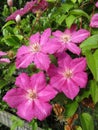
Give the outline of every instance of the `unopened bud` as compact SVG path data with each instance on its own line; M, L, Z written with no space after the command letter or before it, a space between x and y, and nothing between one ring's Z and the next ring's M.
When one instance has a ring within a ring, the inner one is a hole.
M18 14L15 19L15 20L18 24L21 20L21 16Z
M10 7L13 6L13 0L7 0L8 7L9 5Z

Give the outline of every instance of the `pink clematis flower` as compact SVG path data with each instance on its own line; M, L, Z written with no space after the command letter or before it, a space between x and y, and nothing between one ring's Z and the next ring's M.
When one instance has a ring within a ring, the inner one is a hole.
M25 6L23 7L25 8L22 8L18 10L17 10L9 16L7 17L6 21L13 20L15 20L18 14L19 15L21 16L21 17L28 13L29 12L33 11L32 12L34 13L39 10L43 10L43 11L48 7L48 3L44 0L39 0L41 1L36 0L32 0L29 2L27 2Z
M86 67L86 59L82 57L80 58L71 59L71 58L68 54L64 53L66 54L59 55L58 62L58 67L56 67L53 65L51 65L48 71L48 73L50 77L50 84L56 89L60 91L58 92L64 92L64 93L68 98L73 99L76 97L79 92L79 88L85 88L87 83L87 74L88 73L84 72Z
M61 46L61 48L57 51L60 52L61 52L68 49L69 50L73 53L79 55L81 51L79 47L76 45L82 42L84 40L89 36L90 36L90 32L84 29L79 29L81 30L76 31L76 25L72 25L70 29L67 29L63 32L62 32L58 30L55 32L53 32L53 36L56 36L54 37L57 41L58 39L58 41Z
M10 63L10 60L7 58L1 58L3 56L7 55L7 53L0 51L0 59L0 63Z
M28 121L30 121L35 118L40 119L38 120L43 120L48 116L50 115L52 109L52 105L50 105L49 101L54 98L57 93L51 86L46 84L46 80L43 72L39 72L38 74L34 74L34 75L30 77L25 73L21 73L16 79L15 85L18 87L13 88L7 92L5 96L4 95L3 100L9 104L11 106L9 107L16 108L17 110L17 114L22 118Z
M98 2L96 2L95 6L98 8Z
M97 13L93 15L90 22L90 27L97 28L98 28L98 13Z
M50 60L48 54L52 54L56 52L56 51L59 47L58 43L53 40L55 39L50 38L52 39L48 38L51 36L51 29L49 28L45 30L42 35L39 32L35 34L30 37L30 41L29 46L24 46L24 45L18 49L18 52L16 56L17 57L16 60L16 67L19 68L25 68L33 62L35 63L33 64L35 64L37 68L39 68L43 70L47 70L48 69L50 64Z

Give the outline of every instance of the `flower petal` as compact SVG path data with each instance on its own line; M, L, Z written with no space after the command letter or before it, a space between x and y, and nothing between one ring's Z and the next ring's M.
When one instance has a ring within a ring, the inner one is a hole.
M41 37L39 32L38 32L35 34L31 35L30 39L28 40L30 40L30 44L33 44L38 43L39 45L40 41L40 37Z
M46 86L46 81L45 76L43 72L38 72L40 73L34 74L32 75L30 79L30 85L32 88L33 89L38 92L45 88Z
M21 73L16 79L15 85L18 87L22 88L22 89L26 90L30 88L30 80L29 76L25 73Z
M81 29L79 30L72 35L71 40L71 41L75 43L79 43L86 39L86 38L90 36L90 32L84 29Z
M36 117L37 118L41 121L45 119L45 118L51 114L52 106L48 103L43 102L39 100L36 100L34 106L34 113Z
M16 68L19 68L17 69L21 68L25 68L29 66L34 60L34 55L31 51L30 53L28 53L16 58Z
M24 98L25 92L23 89L18 88L14 88L10 90L9 90L3 98L4 101L8 103L9 106L13 108L17 108L18 106L19 105L23 102L25 101L25 96Z
M0 57L6 55L7 55L7 53L2 51L0 51Z
M87 75L87 73L83 72L78 73L74 74L74 77L71 79L76 83L78 83L76 84L82 88L85 88L87 83L87 78L88 80Z
M53 89L51 85L48 85L48 86L39 93L38 94L38 98L39 96L40 100L45 102L49 101L55 97L57 93L57 91Z
M46 29L42 34L41 37L40 44L45 46L48 40L51 35L51 29L50 28Z
M24 46L21 46L18 50L18 51L16 55L17 58L23 55L30 53L30 48L26 46L22 45Z
M80 57L82 58L76 58L71 61L70 66L75 73L77 72L81 72L85 70L86 68L86 58Z
M62 90L67 97L73 100L77 95L79 92L79 88L73 81L69 80L67 80L66 84L65 84L63 88L62 86Z
M97 28L98 28L98 13L97 13L93 15L90 22L90 27Z
M46 70L46 72L49 67L50 63L50 61L49 56L43 53L37 53L35 56L34 62L37 68L39 68L43 70Z
M57 41L57 40L54 39L56 38L52 38L48 40L48 43L47 41L43 47L42 46L42 51L45 53L52 54L56 52L61 46Z
M1 58L0 61L0 63L10 63L10 60L7 58Z
M53 31L52 35L58 38L60 38L64 33L58 30L54 32Z
M69 50L73 53L79 55L81 51L81 49L74 43L71 42L67 44L67 46L68 50Z
M76 32L77 27L76 24L73 24L70 29L67 29L63 32L66 34L71 35L75 32Z
M19 105L17 109L18 109L17 114L19 116L24 119L28 121L31 121L34 117L35 119L34 110L34 105L32 101L26 100L28 101L25 101Z

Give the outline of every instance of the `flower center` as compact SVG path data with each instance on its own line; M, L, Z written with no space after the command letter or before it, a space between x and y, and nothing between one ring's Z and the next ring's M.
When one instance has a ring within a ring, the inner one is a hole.
M61 36L61 40L65 43L70 41L70 35L64 34L65 35Z
M40 46L39 43L34 43L32 46L32 51L34 52L38 52L40 50Z
M27 97L29 100L33 100L37 98L37 96L36 92L35 92L32 90L28 90Z
M68 69L64 72L64 77L68 78L67 79L71 78L73 74L72 70Z

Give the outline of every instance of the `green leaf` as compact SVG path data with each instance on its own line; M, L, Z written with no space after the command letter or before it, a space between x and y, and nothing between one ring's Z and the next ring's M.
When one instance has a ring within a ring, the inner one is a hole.
M4 41L6 45L11 46L15 48L16 48L20 45L20 41L18 37L14 35L10 35L5 37L2 39L3 43Z
M8 82L2 79L2 81L0 78L0 89L1 89L8 84Z
M81 130L83 129L79 126L75 129L77 130Z
M70 0L74 3L76 3L77 0Z
M3 29L8 26L16 23L14 22L16 21L9 21L1 28Z
M98 83L98 48L93 55L94 57L95 65L96 73L96 77L95 78Z
M83 16L89 19L89 15L85 12L83 10L77 9L73 9L75 10L70 11L70 14L78 16Z
M87 61L87 64L93 75L96 80L96 71L95 60L93 54L92 55L91 51L86 51L85 53Z
M93 101L95 104L98 102L98 85L95 81L91 80L93 81L90 81L90 90Z
M70 28L76 18L77 17L73 15L69 15L66 19L66 23L68 28Z
M94 130L94 123L92 118L90 114L86 113L82 113L81 117L80 118L81 123L83 130Z
M66 17L66 15L63 14L62 16L59 17L61 18L57 19L57 22L60 26L61 24L65 19Z
M64 10L65 14L67 12L71 9L73 8L73 3L64 3L66 4L62 4L61 8L63 12Z
M73 116L76 111L78 107L78 105L77 101L73 101L72 103L68 104L67 103L66 110L66 116L69 117Z
M93 49L98 48L98 34L96 35L94 35L85 40L85 41L81 43L80 48L84 51Z

